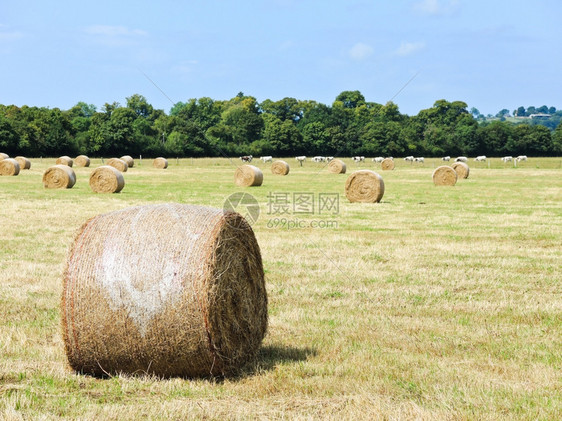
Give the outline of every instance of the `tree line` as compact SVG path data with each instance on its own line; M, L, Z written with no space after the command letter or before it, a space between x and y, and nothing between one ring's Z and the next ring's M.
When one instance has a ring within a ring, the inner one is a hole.
M230 100L216 100L206 97L176 103L168 114L151 106L143 95L135 94L127 98L124 107L116 102L104 104L99 112L94 105L80 102L68 110L30 106L0 105L0 152L30 156L49 156L83 154L98 156L144 155L149 156L199 157L206 156L273 155L277 156L306 155L426 156L487 155L492 156L525 154L532 156L562 155L562 123L551 129L543 125L523 123L516 124L506 121L479 121L462 101L437 100L432 107L411 116L401 113L394 102L383 104L367 101L359 91L343 91L330 106L311 100L284 98L278 101L266 100L260 103L253 97L240 93Z

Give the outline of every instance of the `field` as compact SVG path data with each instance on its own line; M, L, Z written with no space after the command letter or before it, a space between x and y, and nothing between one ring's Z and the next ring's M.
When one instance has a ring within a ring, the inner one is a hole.
M0 420L37 419L441 419L562 419L562 158L531 158L515 167L494 158L485 163L470 162L471 176L452 187L434 187L430 176L441 160L428 160L422 165L397 160L395 171L380 171L380 166L369 161L359 166L347 158L348 174L356 168L372 168L384 177L386 192L380 204L348 203L343 191L347 175L328 174L321 164L306 162L302 168L290 158L291 172L285 177L270 175L269 164L257 163L265 173L262 187L238 188L233 183L234 169L241 161L221 158L171 160L167 170L155 170L147 158L125 173L126 186L119 195L92 194L87 177L102 161L94 157L91 168L75 168L78 182L69 190L46 190L41 183L42 174L55 159L37 159L17 177L0 177ZM261 212L253 226L262 251L269 301L269 328L258 358L235 377L207 379L159 379L148 376L96 378L75 374L67 368L61 335L59 305L65 256L77 229L91 216L134 205L164 202L200 204L221 208L231 193L248 192L258 200Z

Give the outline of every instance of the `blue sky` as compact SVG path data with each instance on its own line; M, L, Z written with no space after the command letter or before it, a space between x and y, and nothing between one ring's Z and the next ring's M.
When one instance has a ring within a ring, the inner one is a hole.
M368 101L384 103L392 99L404 114L414 115L439 99L464 101L484 114L495 114L499 109L547 105L562 109L562 50L560 43L562 32L562 3L556 0L528 1L413 0L409 1L321 0L181 1L177 0L141 1L0 1L0 104L7 104L70 108L80 100L100 107L107 102L126 104L126 97L137 93L145 96L152 105L168 112L173 102L208 96L217 100L228 100L241 91L261 101L290 97L330 104L343 90L359 90ZM163 91L165 95L148 80L147 76Z

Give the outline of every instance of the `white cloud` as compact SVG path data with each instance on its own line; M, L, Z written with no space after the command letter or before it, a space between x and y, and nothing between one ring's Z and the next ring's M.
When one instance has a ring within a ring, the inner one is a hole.
M351 57L352 58L356 60L361 60L365 59L373 54L373 50L374 51L372 47L366 44L362 43L358 43L353 46L349 52L349 53Z
M10 30L10 29L7 25L1 24L0 25L0 42L7 42L23 38L24 34L22 33L23 32Z
M395 54L401 56L405 56L410 55L416 52L425 48L425 43L423 42L416 42L412 43L408 42L402 42L400 46L395 52Z
M108 46L113 47L127 46L132 44L140 37L144 37L148 35L148 32L138 29L130 29L124 26L94 25L84 28L84 33L92 37L95 42Z
M447 1L437 0L423 0L418 2L413 5L413 9L418 12L422 14L429 15L433 16L446 15L453 13L458 8L459 4L459 0L451 0Z

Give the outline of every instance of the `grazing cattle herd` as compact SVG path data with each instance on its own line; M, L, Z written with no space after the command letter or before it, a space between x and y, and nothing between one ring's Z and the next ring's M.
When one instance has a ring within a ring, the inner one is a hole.
M527 161L527 155L520 155L516 157L510 156L505 156L501 158L501 161L505 163L510 162L515 162ZM317 163L328 162L333 160L334 156L313 156L310 161ZM415 162L422 163L426 162L424 157L415 157L411 155L403 158L406 162L414 163ZM250 163L254 157L251 155L239 156L239 159L243 162ZM357 163L365 162L365 156L354 156L350 159ZM487 159L486 155L479 155L474 158L474 162L486 162ZM273 156L263 156L259 158L265 163L273 163ZM306 160L307 156L295 156L296 161L298 161L301 167ZM469 159L465 156L459 156L453 161L467 163ZM372 158L372 162L377 163L381 163L386 158L379 156ZM451 160L451 156L445 156L440 159L447 162ZM393 160L393 157L387 157L386 159Z

